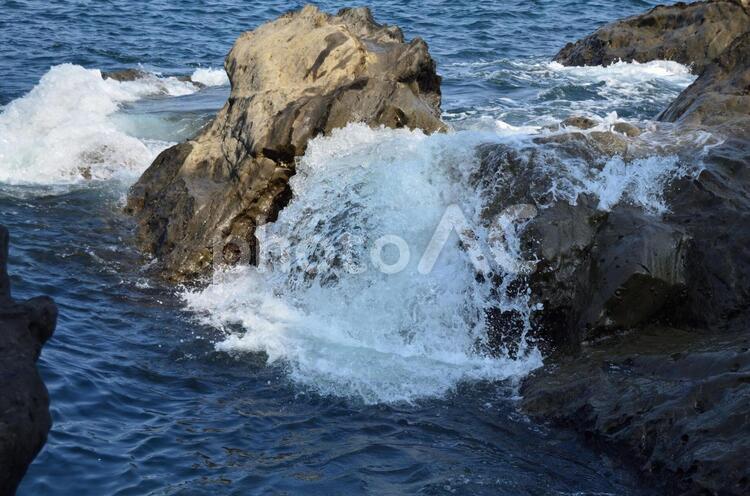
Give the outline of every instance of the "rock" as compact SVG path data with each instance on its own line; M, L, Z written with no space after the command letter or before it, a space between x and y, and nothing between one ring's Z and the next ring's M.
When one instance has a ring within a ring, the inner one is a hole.
M217 248L235 245L229 252L249 253L251 263L255 249L254 227L275 219L279 211L289 202L291 194L288 182L295 170L295 158L303 154L310 139L353 122L363 122L372 126L420 128L428 133L445 129L440 119L440 79L425 42L418 38L406 43L400 29L376 24L368 8L344 9L334 16L323 13L312 5L240 36L224 63L233 88L226 104L213 121L197 137L162 152L130 191L128 209L138 220L138 243L144 251L156 257L168 278L183 279L209 271ZM224 247L219 249L218 262L223 262Z
M750 51L750 31L735 40L719 57L716 63L710 65L693 84L686 88L668 108L659 116L659 120L673 122L679 121L681 125L718 126L740 128L732 134L748 136L750 117Z
M750 493L750 466L747 462L750 446L750 340L744 329L719 336L658 326L653 326L632 334L619 336L594 347L586 347L579 355L563 357L527 378L522 387L522 408L534 417L580 431L589 442L633 464L666 495L701 495L706 494L745 495Z
M669 6L658 6L643 14L631 17L605 25L587 37L574 43L568 43L553 59L564 65L580 66L591 65L608 65L619 60L628 62L635 61L643 63L655 60L671 60L690 66L696 74L700 74L710 64L739 36L750 30L750 12L745 0L710 0L688 4L680 3Z
M44 444L51 425L48 394L35 365L43 345L51 336L56 325L57 309L51 299L42 297L16 303L11 297L9 279L7 272L8 233L4 226L0 226L0 377L2 381L2 394L0 398L0 495L13 494L29 466Z
M593 163L602 158L608 158L616 155L625 156L629 148L629 141L620 135L607 131L591 131L587 133L572 132L557 133L540 137L534 139L534 143L541 145L554 145L560 151L572 158L578 158Z
M663 214L651 213L625 202L602 206L596 197L578 192L582 186L570 183L574 176L579 181L591 181L584 176L597 173L612 156L622 156L626 166L635 157L628 151L636 143L621 135L617 146L608 146L609 133L556 133L532 139L533 145L517 149L504 144L485 145L478 150L480 165L476 180L481 190L493 192L487 203L485 216L488 220L511 205L532 204L539 214L527 224L521 240L526 260L538 260L535 271L524 279L532 295L532 303L544 306L535 316L537 333L552 347L570 349L612 334L657 322L720 331L730 318L750 319L750 180L750 148L742 137L713 146L702 160L702 172L695 176L675 177L665 185L665 201L671 209ZM699 151L684 151L686 161L699 155ZM634 146L652 154L648 146Z
M139 69L130 68L128 69L113 71L106 71L102 72L102 78L106 80L106 79L110 79L121 82L127 82L145 78L149 77L149 73Z
M141 79L150 79L154 78L154 75L140 69L131 68L122 70L102 72L102 78L115 80L121 82L129 82ZM190 83L200 90L206 87L206 85L200 82L193 80L191 76L183 75L181 76L176 76L175 78L180 81Z
M640 136L641 130L637 126L624 122L617 122L612 126L612 130L618 133L623 134L631 138Z
M522 407L529 415L578 430L591 443L631 462L665 494L684 495L720 494L739 495L750 494L750 332L750 96L750 27L747 23L748 2L737 0L658 7L645 14L609 24L587 38L562 50L557 59L568 64L605 64L617 59L646 61L664 57L691 64L700 75L658 118L676 124L654 126L648 139L640 139L640 130L617 122L611 128L626 144L625 162L637 155L673 154L697 173L675 178L664 186L668 211L658 216L621 203L604 212L586 194L573 201L551 201L538 193L555 180L557 164L540 150L514 172L534 179L514 179L514 200L532 201L540 208L538 217L529 222L521 243L540 262L524 282L532 291L531 303L544 305L534 318L538 335L550 346L545 366L524 381ZM534 140L543 147L552 147L569 159L580 161L597 170L604 155L617 153L623 146L591 131L555 134ZM540 178L539 168L553 176L541 188L533 183ZM695 136L711 137L702 144L695 143ZM492 209L504 208L502 200L493 201ZM502 161L483 168L508 167ZM654 137L668 140L655 148Z
M592 119L586 117L580 116L571 116L562 121L561 123L563 127L574 127L585 130L597 126L598 122Z

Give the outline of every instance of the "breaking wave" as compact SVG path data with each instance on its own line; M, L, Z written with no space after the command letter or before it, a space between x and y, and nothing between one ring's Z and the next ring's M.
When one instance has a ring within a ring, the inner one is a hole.
M195 92L199 89L190 82L171 77L160 77L154 74L131 81L120 82L110 79L103 79L100 71L71 64L53 66L29 93L5 106L0 114L0 182L11 184L62 184L119 177L134 179L149 165L157 153L170 144L159 140L138 139L123 132L110 117L125 104L147 97L158 96L184 96Z

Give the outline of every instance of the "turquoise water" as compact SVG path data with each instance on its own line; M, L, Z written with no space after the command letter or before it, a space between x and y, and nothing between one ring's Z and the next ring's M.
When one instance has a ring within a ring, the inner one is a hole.
M50 391L54 424L48 443L31 468L18 494L426 494L650 494L630 474L567 432L534 423L517 412L515 397L518 375L508 380L458 380L446 389L427 359L419 370L436 387L432 394L415 394L406 401L376 401L392 392L381 385L374 398L351 393L360 378L353 368L348 382L316 387L318 369L298 366L313 351L303 348L267 364L267 353L217 347L238 325L217 325L186 310L182 292L149 277L146 264L132 247L133 223L121 212L127 189L159 150L194 133L222 105L229 91L217 71L237 35L302 4L294 2L231 2L0 2L0 119L0 220L12 233L11 264L15 297L50 294L60 306L59 329L44 351L39 365ZM604 22L647 9L653 1L519 1L501 2L371 1L377 20L400 25L407 35L426 38L444 81L444 118L457 130L448 147L471 146L478 133L504 135L553 122L574 113L642 121L651 118L693 78L677 64L623 65L614 68L566 69L548 63L556 50ZM112 70L137 66L157 74L148 89L104 85L91 69ZM201 91L178 84L168 76L190 74L197 69L213 68L211 86ZM83 181L74 174L80 166L92 169L95 181ZM343 5L319 1L322 9L333 12ZM442 152L442 145L428 140L426 146ZM352 364L334 363L337 370L348 371ZM311 373L305 381L295 376L301 369ZM382 135L399 143L412 138Z

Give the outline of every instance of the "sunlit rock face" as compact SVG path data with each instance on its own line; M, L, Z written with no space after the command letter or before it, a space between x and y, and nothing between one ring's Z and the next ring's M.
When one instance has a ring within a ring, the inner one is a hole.
M213 247L236 241L255 247L254 227L274 219L290 198L289 179L295 172L295 158L304 154L310 139L357 121L373 126L418 128L430 133L445 128L440 119L440 79L425 42L418 38L406 43L400 28L376 24L368 8L346 9L333 16L309 6L241 35L227 57L225 65L232 87L229 99L214 120L193 139L164 151L130 191L129 208L139 222L138 237L142 250L157 257L168 275L177 280L205 272L213 261Z

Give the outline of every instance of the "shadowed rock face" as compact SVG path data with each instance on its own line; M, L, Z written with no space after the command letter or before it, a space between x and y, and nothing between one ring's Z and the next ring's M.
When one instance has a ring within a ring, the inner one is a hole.
M750 340L745 329L712 336L656 326L587 349L579 356L562 358L554 366L539 371L524 382L522 406L527 412L582 432L590 442L632 463L667 495L746 495L750 493L750 464L747 459L750 447Z
M44 297L36 298L23 302L14 301L11 297L9 279L7 272L8 233L5 227L0 226L0 464L0 495L14 494L29 465L45 443L51 424L48 393L37 371L36 363L43 345L51 336L56 325L57 309L51 299Z
M206 272L214 261L214 247L234 246L233 256L246 249L255 252L254 227L273 220L290 199L289 179L294 173L294 159L304 153L310 139L355 121L375 126L419 128L431 133L445 128L440 118L440 81L424 40L416 39L406 43L400 29L375 23L368 8L346 9L334 17L309 6L240 36L224 62L232 87L230 98L214 120L195 138L164 151L131 189L128 207L138 220L138 240L142 249L158 258L168 277L181 279Z
M656 60L671 60L687 65L691 65L694 72L698 75L721 54L737 37L750 30L750 14L746 0L711 0L689 4L681 3L670 6L659 6L643 14L631 17L605 25L589 36L574 43L568 43L553 59L564 65L578 66L595 65L608 65L619 60L645 62Z

